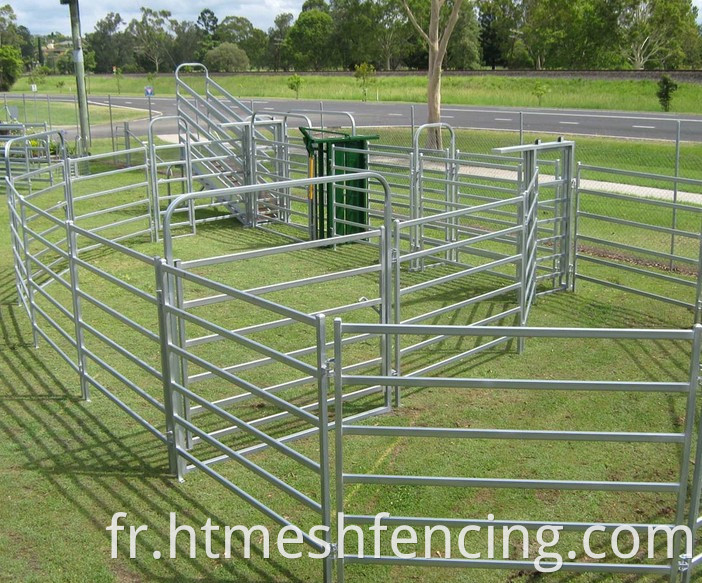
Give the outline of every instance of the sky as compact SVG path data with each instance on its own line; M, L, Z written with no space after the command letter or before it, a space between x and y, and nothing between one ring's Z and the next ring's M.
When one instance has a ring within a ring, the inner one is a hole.
M228 15L246 16L256 27L266 30L271 26L276 15L283 12L290 12L297 16L300 10L303 0L207 0L207 2L184 0L102 0L98 2L87 0L82 0L80 4L82 28L84 33L91 32L96 22L110 12L119 12L124 20L128 21L139 14L140 6L145 5L157 10L164 9L170 10L177 20L195 20L202 9L210 7L220 19ZM55 31L70 34L70 26L68 14L68 7L60 4L59 0L26 0L10 1L18 17L18 23L28 27L32 33L42 35ZM702 16L702 0L692 0L699 9Z
M304 0L209 0L205 1L179 0L102 0L98 2L90 0L79 0L82 28L84 34L92 31L96 22L110 12L118 12L126 22L139 15L141 5L157 10L169 9L175 19L195 21L200 11L206 8L212 9L221 21L226 15L246 16L256 27L266 30L271 26L276 15L283 12L290 12L297 16ZM17 23L25 26L34 34L44 35L55 31L70 35L70 26L68 6L61 5L59 0L8 0L17 15Z

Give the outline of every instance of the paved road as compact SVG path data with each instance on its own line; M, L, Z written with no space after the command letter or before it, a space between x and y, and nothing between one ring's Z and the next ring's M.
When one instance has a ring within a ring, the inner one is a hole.
M702 142L702 116L578 110L497 108L445 105L442 110L442 119L453 127L518 131L521 123L524 131L563 134L610 136L643 139L658 139L675 140L678 129L677 119L682 119L680 132L682 140ZM325 101L322 105L326 111L344 111L352 114L358 126L408 126L411 122L411 105L376 102L361 102ZM261 114L297 110L320 110L320 101L257 99L244 101ZM175 99L171 97L156 97L151 100L152 115L176 115ZM143 109L147 119L149 103L145 97L111 97L112 105ZM415 126L426 122L426 108L421 105L415 105ZM136 134L146 134L148 119L130 122ZM109 137L109 126L95 126L93 130L93 137ZM324 122L329 126L344 118L326 113ZM108 97L90 96L90 102L104 105L108 104ZM175 131L175 126L164 121L160 131ZM320 124L319 115L307 114L313 124ZM67 96L51 96L51 100L67 101Z

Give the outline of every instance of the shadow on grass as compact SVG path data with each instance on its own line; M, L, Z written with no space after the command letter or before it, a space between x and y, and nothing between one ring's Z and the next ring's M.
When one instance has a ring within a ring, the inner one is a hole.
M100 548L85 549L85 554L102 557L116 580L181 581L302 581L280 562L262 557L258 545L252 545L252 559L246 561L201 559L204 550L198 547L198 560L189 560L184 574L181 560L151 560L153 550L169 548L168 530L152 533L147 543L140 539L137 558L127 562L124 558L129 555L129 537L125 532L119 539L119 560L109 560L110 536L105 529L113 512L129 511L128 524L153 524L155 515L168 517L169 512L177 512L178 524L202 525L209 516L214 524L232 524L189 492L188 484L181 485L167 474L165 447L147 432L140 429L126 416L108 417L111 423L100 412L111 404L80 402L80 387L76 375L63 373L65 367L41 353L48 347L33 348L24 310L14 303L14 278L6 274L0 277L0 388L0 430L4 443L5 471L18 472L17 481L23 484L34 471L43 498L66 508L64 528L86 528L91 530L92 543ZM45 537L57 526L48 518L43 532L35 542L25 541L25 552L38 557L61 548L61 542L44 549ZM7 524L8 529L23 531L34 518L13 510L13 524ZM93 580L86 573L78 573L82 566L67 560L60 564L64 574ZM187 536L178 536L177 555L184 558L188 554ZM232 539L233 559L244 542L243 536L236 532ZM236 506L239 501L234 496L221 490ZM11 504L22 504L14 495ZM70 384L61 379L75 379ZM49 580L57 573L49 573Z

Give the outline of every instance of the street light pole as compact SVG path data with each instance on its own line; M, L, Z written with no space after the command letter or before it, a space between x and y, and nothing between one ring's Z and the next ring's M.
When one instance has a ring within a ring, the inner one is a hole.
M84 58L82 46L80 21L78 0L60 0L61 5L69 5L73 46L73 58L76 80L79 116L79 125L80 141L78 151L79 155L87 154L90 143L90 132L88 110L87 96L85 82Z

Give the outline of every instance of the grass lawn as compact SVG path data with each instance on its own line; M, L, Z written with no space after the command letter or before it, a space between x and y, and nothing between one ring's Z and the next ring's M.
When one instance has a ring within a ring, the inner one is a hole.
M656 95L656 81L591 80L578 78L541 80L533 78L451 76L445 72L442 90L443 104L454 104L492 106L570 108L661 112ZM216 76L216 81L236 96L244 97L293 98L294 94L287 86L287 75L246 75ZM175 90L172 74L164 74L149 82L145 76L127 76L120 80L118 91L117 79L111 75L90 75L90 91L97 95L143 95L145 85L153 85L157 96L173 95ZM426 77L418 76L378 76L368 92L371 100L426 103ZM304 74L300 99L362 100L361 90L353 76L327 76ZM681 83L672 103L672 111L679 113L701 113L702 84ZM58 93L56 83L63 81L68 88L74 80L69 76L50 76L39 82L38 90L42 93ZM534 86L539 82L545 82L549 88L540 105L533 93ZM13 86L12 91L30 93L29 79L24 77ZM198 82L192 81L197 88Z
M311 560L284 560L272 546L271 559L264 559L256 536L252 559L243 560L241 539L235 538L232 560L207 558L199 537L196 559L187 559L186 537L179 538L178 559L153 559L153 550L168 553L168 514L176 511L179 524L203 525L209 516L216 525L271 525L270 521L201 472L190 473L181 485L167 475L165 447L94 390L91 403L82 402L76 375L43 341L35 351L26 314L17 306L9 245L8 210L0 206L0 343L0 457L4 465L0 477L0 572L9 581L191 581L304 582L320 580L320 564ZM356 438L350 438L345 452L346 470L373 473L419 473L490 477L675 481L679 450L677 445L448 441L439 444L405 438ZM455 427L679 432L684 422L684 395L417 389L405 391L401 409L366 423ZM492 511L498 518L643 522L669 522L676 503L672 494L651 494L365 486L346 489L348 511L483 518ZM689 345L679 342L529 340L522 356L510 344L455 365L441 374L489 378L685 381L688 377ZM692 316L687 310L582 282L576 294L559 292L537 300L529 323L534 326L690 328ZM226 265L202 268L196 271L241 289L366 265L375 260L377 252L365 246L348 245ZM525 573L351 566L347 571L347 581L565 582L570 581L655 581L651 579L559 574L535 578ZM227 221L200 226L197 236L176 239L176 255L184 260L282 244L286 239ZM277 292L266 296L304 311L377 295L377 274L317 286L309 293ZM81 268L81 288L152 330L156 324L153 306ZM231 461L216 469L290 519L308 526L313 519L300 505ZM493 288L497 278L486 276L447 284L406 302L406 316L447 305ZM155 344L84 301L84 319L155 366L159 357ZM122 254L98 249L89 256L90 262L136 287L153 292L153 272L148 266ZM317 478L283 456L268 450L251 458L316 499ZM196 313L223 326L240 327L270 316L236 301L197 308ZM121 537L118 560L110 559L110 538L105 530L114 512L127 512L126 524L150 526L138 539L135 559L128 559L128 537ZM161 383L91 337L87 345L158 399ZM507 295L438 319L436 323L466 323L512 306L516 298ZM293 326L256 333L251 337L281 349L300 346L310 332ZM160 415L105 372L92 365L90 373L161 427ZM248 354L227 341L197 346L197 354L219 364L237 363ZM461 340L452 340L406 358L407 371L466 348ZM244 378L256 383L286 381L289 368L272 366L246 372ZM192 386L207 399L233 394L231 385L210 380ZM353 359L375 357L375 343L367 341L348 350ZM262 415L267 405L256 400L234 410L246 418ZM149 256L161 254L160 244L134 240L129 246ZM294 443L300 453L315 456L316 438ZM141 193L127 190L110 197L111 205L127 202ZM135 216L137 209L125 209L101 220L108 222ZM101 190L124 184L125 174L100 181ZM378 317L369 309L349 316L356 321L374 321ZM47 289L62 303L69 299L55 283ZM236 433L225 441L233 447L249 443ZM100 199L85 199L83 211L100 208ZM214 415L196 418L205 428L215 427ZM203 295L203 290L189 285L185 292L189 299ZM426 275L404 273L405 283L414 283ZM221 532L214 537L214 552L223 550ZM667 284L653 280L651 290L663 292ZM91 192L86 182L73 196ZM188 337L204 333L189 325ZM372 405L376 396L355 406Z
M0 118L5 121L10 121L5 105L9 108L16 108L16 119L23 123L41 123L45 122L55 127L75 126L77 122L77 112L75 104L53 101L49 104L40 98L35 99L29 94L25 100L14 98L8 98L1 104L2 110ZM148 117L148 111L122 107L112 106L112 122L126 121ZM109 107L89 103L90 124L97 125L110 123Z

